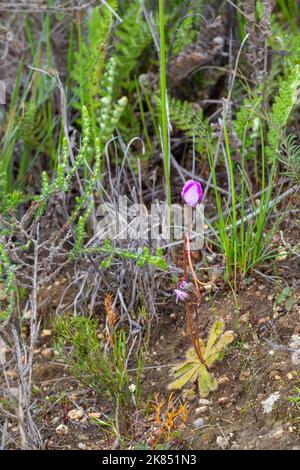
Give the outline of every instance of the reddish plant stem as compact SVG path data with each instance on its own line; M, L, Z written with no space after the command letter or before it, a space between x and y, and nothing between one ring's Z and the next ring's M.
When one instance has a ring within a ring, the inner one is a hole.
M192 322L190 310L190 303L186 303L186 314L188 326L192 342L194 349L201 363L204 363L204 360L201 351L199 347L199 341L196 340L193 330Z
M189 235L185 235L184 242L184 280L187 280L187 260L189 261L189 265L191 270L196 291L197 298L197 302L194 304L195 308L196 330L196 334L194 333L193 328L190 309L191 303L189 302L186 303L186 312L187 322L192 342L195 351L201 363L204 364L205 362L201 350L199 338L199 320L198 309L200 301L201 296L198 284L195 280L195 273L193 268L190 254L189 243Z
M187 249L187 238L185 234L184 241L184 258L183 262L184 272L184 280L187 280L187 255L186 257Z

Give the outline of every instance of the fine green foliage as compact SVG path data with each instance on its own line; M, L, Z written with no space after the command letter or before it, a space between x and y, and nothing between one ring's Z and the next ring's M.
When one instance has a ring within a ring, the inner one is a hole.
M66 360L76 378L83 384L91 388L108 400L115 406L118 402L120 406L126 406L128 411L132 406L132 397L129 387L130 383L126 365L127 356L126 345L126 336L124 331L120 330L114 335L114 344L112 348L106 351L105 343L99 339L99 325L97 321L91 318L76 316L78 317L65 316L57 319L54 326L56 331L55 347L59 355Z
M87 21L87 41L85 42L82 36L81 25L78 23L79 48L75 55L75 63L71 73L75 83L75 87L73 91L75 97L79 97L79 100L72 100L72 103L75 108L79 108L85 105L90 113L94 139L99 138L102 152L106 143L111 137L126 107L128 99L125 96L116 101L116 77L119 73L117 63L114 56L106 60L106 50L108 46L112 24L112 13L107 7L101 8L95 7ZM112 0L106 3L115 10L117 7L117 2Z
M6 321L10 316L14 308L15 302L16 285L15 282L14 267L10 261L8 256L2 243L0 241L0 282L4 282L4 290L2 293L0 290L0 321ZM2 307L2 302L5 302L6 305L4 309Z
M284 136L280 147L278 160L283 164L283 174L289 178L296 184L300 184L300 146L297 142L298 138L295 134L290 134L285 138Z
M205 363L201 363L193 347L186 352L186 360L174 367L172 371L176 378L177 379L168 386L168 390L180 390L188 383L192 383L197 380L200 396L205 397L211 392L215 391L217 389L218 385L217 381L213 375L209 373L207 369L213 366L216 360L220 360L226 346L234 340L233 332L229 331L224 332L224 323L220 320L217 319L210 330L206 345L200 338L199 340L201 352Z
M266 149L266 156L270 162L274 162L277 157L278 149L283 131L288 122L294 108L298 103L300 87L300 65L298 64L292 67L292 68L282 81L278 94L275 99L269 119L270 119L268 135L268 145Z
M25 142L31 142L35 140L34 131L35 133L35 125L36 115L38 111L38 107L35 101L30 101L27 106L24 113L20 120L18 131L18 137L22 139Z
M295 0L288 0L290 1L283 0L278 0L277 2L279 10L280 9L285 21L288 21L289 25L289 26L294 33L298 33L298 27L297 20L299 16L300 11L298 2Z
M114 57L116 61L118 70L118 76L117 80L119 85L130 92L134 89L134 81L130 79L131 73L136 71L137 65L142 53L152 40L151 33L146 23L142 18L142 14L140 2L136 1L132 1L122 19L122 23L117 26L116 31L116 37Z
M6 214L10 211L15 211L18 206L19 206L23 199L23 196L21 192L22 191L14 190L12 192L6 193L4 186L5 185L1 185L1 182L5 184L6 178L6 174L4 173L0 173L0 211L2 214Z
M95 253L99 253L108 254L107 258L101 262L101 267L106 269L110 267L113 260L118 257L127 260L131 260L135 262L138 267L143 267L147 264L154 266L162 270L166 270L170 267L163 257L163 253L161 248L157 248L155 255L151 255L148 248L145 246L141 252L137 252L131 251L127 249L117 248L113 246L109 240L105 240L103 246L99 247L83 249L82 253L89 254Z
M70 251L69 259L72 260L76 259L80 254L80 251L81 253L85 234L85 227L88 219L91 213L93 206L93 202L91 202L88 208L83 215L80 216L78 220L76 234L76 240L73 248L71 252Z
M115 32L115 37L113 54L111 60L113 60L115 65L114 88L117 95L125 91L129 98L129 102L123 112L120 114L118 127L124 141L128 143L131 139L140 135L140 125L139 121L136 117L136 105L130 99L134 92L135 86L135 77L139 72L138 68L141 61L141 57L143 57L143 65L146 66L146 60L147 55L143 53L152 41L152 36L147 24L143 19L141 5L139 1L129 2L129 5L122 16L122 22L116 25Z
M257 155L256 142L260 139L259 130L259 114L261 98L258 91L256 94L244 99L242 104L240 108L236 114L235 118L232 123L233 128L238 138L241 145L244 141L244 148L246 153L247 159L255 159ZM247 128L247 132L245 136L245 128Z
M17 133L16 118L19 114L18 97L20 91L21 79L23 68L23 62L20 62L14 86L13 94L12 96L10 105L7 113L0 113L0 122L1 126L0 134L1 138L0 143L0 187L0 208L2 208L2 204L3 198L9 194L13 189L13 155L15 146L17 139Z
M71 74L76 85L73 92L75 96L79 96L80 101L73 101L73 105L79 109L84 105L90 104L95 111L99 106L99 102L98 98L99 92L99 85L101 81L105 64L106 48L108 43L110 30L112 22L112 15L108 8L103 8L95 7L87 20L87 38L85 42L82 36L82 28L80 23L78 23L78 36L79 48L75 55L75 60ZM106 2L113 7L116 7L115 1Z
M278 311L280 307L284 306L285 310L288 312L290 312L295 304L296 304L297 300L292 290L289 286L286 286L276 297L273 307L274 311Z
M109 257L102 262L101 266L107 268L109 267L112 261L115 256L125 259L132 260L140 267L144 267L147 263L163 270L167 270L169 266L165 260L164 261L163 254L161 248L157 248L155 255L151 255L148 248L145 246L142 252L138 253L123 249L117 249L111 246L109 240L106 240L101 251L104 252L109 253Z
M87 153L91 132L91 125L87 109L84 107L82 111L83 132L81 149L76 156L73 163L69 166L69 152L67 140L63 141L62 155L56 173L51 181L45 171L42 174L42 183L41 194L36 197L33 206L34 216L35 222L39 222L45 212L49 199L55 194L61 192L68 192L72 183L73 178L79 167L83 165L84 159ZM84 233L84 225L89 215L90 207L89 200L99 173L101 159L99 139L95 143L96 151L92 177L91 177L83 195L77 199L75 207L68 221L70 225L76 224L78 219L78 226L76 231L78 237L70 254L70 261L79 255ZM17 289L14 272L14 266L11 262L6 252L4 243L0 239L0 281L4 280L5 292L6 297L5 301L8 305L1 315L2 319L7 319L13 311L15 304L15 294ZM1 235L5 238L9 234L19 236L18 230L15 226L15 219L11 218L11 214L2 210L2 214L6 217L5 222L9 228L9 230L1 226ZM6 197L6 204L13 204L13 194ZM29 248L30 242L28 246L24 246L24 251ZM19 201L18 194L14 197Z
M47 31L48 15L45 14L42 29L37 37L33 39L30 34L30 24L29 15L25 23L25 29L31 44L32 60L31 67L24 67L23 59L20 61L11 98L6 112L2 114L0 109L0 172L1 176L0 193L7 195L17 189L23 189L29 176L29 170L42 154L47 155L50 168L54 168L56 163L55 159L54 130L59 119L52 117L52 98L56 83L51 77L40 72L46 68L42 61L42 49L45 42L47 50L47 66L50 70L48 49L50 36ZM20 147L17 143L21 143L21 152Z
M249 185L245 162L246 158L245 147L245 141L248 129L246 124L244 131L241 165L239 169L241 182L241 190L237 189L238 182L235 178L235 169L232 158L226 123L226 118L224 112L224 135L230 183L230 205L226 211L222 210L222 199L217 187L216 171L213 162L213 151L208 137L208 155L213 179L215 196L218 215L217 228L211 227L211 231L217 237L218 243L224 255L226 264L226 278L230 283L233 278L236 289L238 274L243 277L260 263L275 256L275 251L269 249L272 238L278 226L278 220L271 227L267 228L268 223L276 205L276 197L272 202L271 197L273 192L275 172L276 167L274 162L270 169L266 185L264 141L262 126L259 122L261 150L261 196L258 207L253 197L252 189ZM246 202L248 198L250 207L246 211ZM248 119L251 120L251 112Z
M294 395L291 397L289 399L290 402L295 404L299 411L300 411L300 387L295 387L294 390ZM300 418L299 416L298 420Z
M116 68L116 62L114 58L111 58L108 62L106 70L103 78L100 103L101 103L98 120L98 124L100 131L100 140L102 148L112 136L114 130L118 124L121 117L128 103L128 99L124 96L115 103L113 99L115 79L117 71Z
M175 33L172 33L175 37L172 44L171 43L172 49L172 56L176 56L196 40L197 36L199 33L199 20L200 16L193 16L193 9L188 9L183 19L180 23L179 27L177 27Z
M50 197L59 191L66 192L68 191L73 178L80 166L83 165L84 159L87 155L91 132L91 125L89 115L86 107L83 107L82 112L82 120L83 124L82 135L82 145L71 166L68 165L69 150L68 148L67 139L65 138L63 142L63 152L61 160L57 167L57 173L50 183L46 172L42 172L42 190L41 195L37 197L37 220L41 217L45 211L46 205ZM89 184L88 186L89 190L81 199L72 215L71 220L74 220L77 216L80 209L84 204L88 198L91 190ZM100 155L97 156L99 157L95 159L95 168L99 163Z
M203 151L204 147L204 143L207 139L207 133L209 128L207 122L203 116L203 112L201 108L195 110L193 104L186 101L183 102L175 98L171 98L169 101L169 115L172 126L173 125L184 133L184 135L191 138L195 143L196 148L199 152Z

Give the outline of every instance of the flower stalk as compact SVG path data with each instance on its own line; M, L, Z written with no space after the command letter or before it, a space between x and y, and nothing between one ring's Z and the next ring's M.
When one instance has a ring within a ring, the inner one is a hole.
M186 302L186 317L190 335L194 349L201 363L204 364L205 362L201 351L199 339L199 315L198 310L200 303L201 295L198 283L196 282L197 278L194 271L191 258L189 240L189 230L184 239L184 258L183 256L184 264L184 279L187 279L188 275L187 268L188 262L192 274L196 295L196 300L197 301L193 302L195 314L196 333L194 333L193 325L191 315L191 306L192 302Z
M201 350L199 336L199 315L198 311L201 299L201 294L199 285L201 284L197 277L193 266L190 249L190 233L192 225L192 217L189 221L187 231L184 238L184 251L183 256L184 278L185 282L188 278L188 266L192 276L194 286L195 298L193 302L188 300L186 303L186 314L187 322L193 346L201 364L205 363ZM189 179L184 186L181 194L186 204L193 208L202 200L203 196L202 188L200 183ZM196 330L194 333L193 324L191 314L191 305L194 306Z

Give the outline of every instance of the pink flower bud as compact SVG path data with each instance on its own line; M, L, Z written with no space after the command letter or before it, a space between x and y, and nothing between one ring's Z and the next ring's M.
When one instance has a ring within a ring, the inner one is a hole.
M203 193L202 188L200 183L193 180L188 180L185 184L181 193L181 195L183 198L186 204L191 205L191 206L195 207L197 203L201 201L203 197Z

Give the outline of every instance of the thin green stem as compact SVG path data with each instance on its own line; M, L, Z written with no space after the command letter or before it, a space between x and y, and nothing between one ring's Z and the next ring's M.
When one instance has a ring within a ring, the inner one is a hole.
M162 107L161 117L162 137L162 148L163 152L164 170L166 183L167 201L170 207L172 200L171 195L170 170L169 140L168 121L167 92L166 73L166 56L165 33L164 3L164 0L159 0L159 14L160 36L160 91Z

